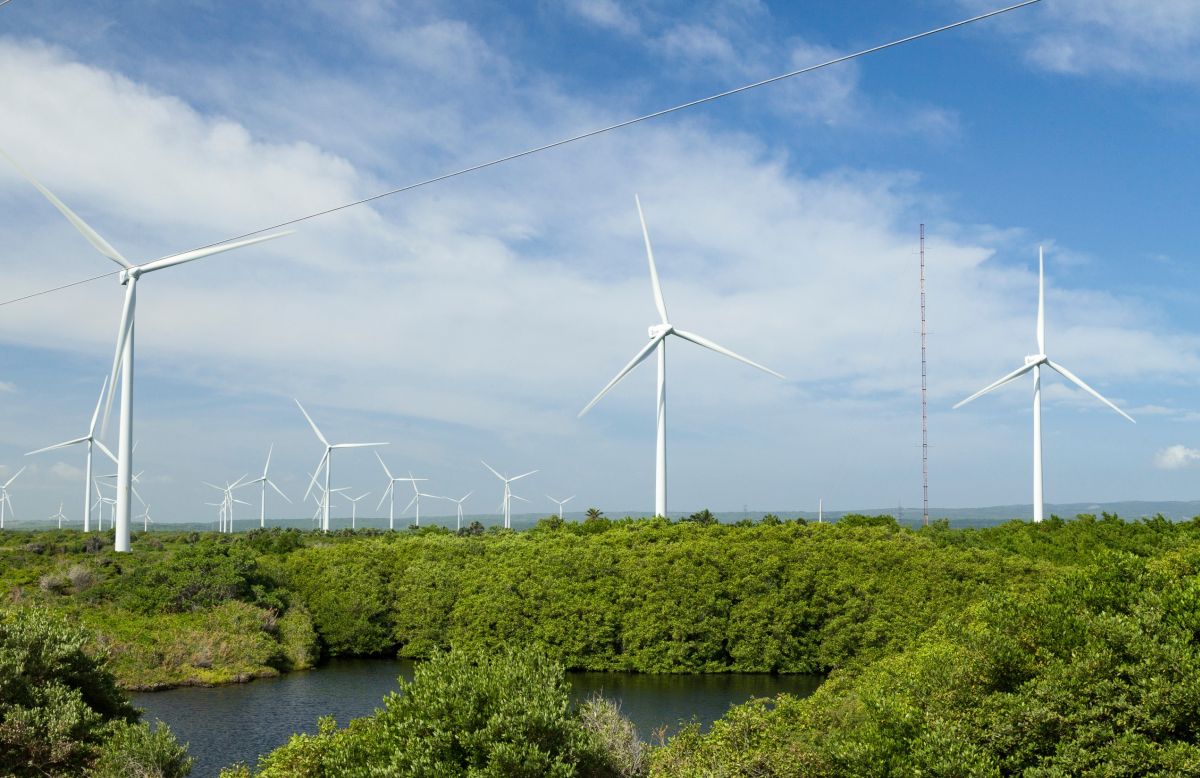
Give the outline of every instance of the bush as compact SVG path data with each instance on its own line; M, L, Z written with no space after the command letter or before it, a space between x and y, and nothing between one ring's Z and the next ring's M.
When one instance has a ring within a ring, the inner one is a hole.
M494 653L456 651L438 655L417 667L412 683L401 682L401 690L386 697L384 707L371 717L356 720L345 730L335 730L332 721L324 720L317 736L299 736L261 761L259 776L409 776L477 776L481 778L605 777L626 775L603 750L598 738L582 725L578 713L571 708L563 667L542 656L525 651L506 650Z
M113 677L100 661L83 652L88 635L59 616L38 608L22 608L0 615L0 775L33 776L77 774L90 764L109 732L110 722L135 722L137 713L117 687Z
M100 754L89 774L95 778L182 778L190 773L193 761L187 754L187 745L180 745L165 723L157 721L153 730L144 722L133 724L123 722L113 725L111 735L101 748Z

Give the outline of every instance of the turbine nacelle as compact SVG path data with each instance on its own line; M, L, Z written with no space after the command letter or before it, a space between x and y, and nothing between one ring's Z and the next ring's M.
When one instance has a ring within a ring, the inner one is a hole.
M661 324L651 325L648 329L648 336L651 341L665 336L672 333L674 330L673 326L668 323L663 323Z
M1044 364L1049 361L1047 355L1043 354L1039 354L1035 355L1029 355L1025 356L1024 361L1025 366L1030 366Z

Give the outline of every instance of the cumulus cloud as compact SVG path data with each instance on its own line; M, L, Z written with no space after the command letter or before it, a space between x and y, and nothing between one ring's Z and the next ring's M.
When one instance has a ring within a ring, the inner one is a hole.
M1181 469L1200 459L1200 450L1189 448L1180 444L1170 446L1159 451L1155 454L1154 463L1156 467L1166 470L1174 470Z
M569 0L566 4L567 9L586 21L599 27L628 35L636 35L639 31L639 24L634 16L616 0Z
M49 468L49 472L55 477L62 480L71 481L76 481L83 478L83 470L80 468L61 461L57 461Z
M0 381L0 393L15 393L17 390L16 384L12 382L6 381Z

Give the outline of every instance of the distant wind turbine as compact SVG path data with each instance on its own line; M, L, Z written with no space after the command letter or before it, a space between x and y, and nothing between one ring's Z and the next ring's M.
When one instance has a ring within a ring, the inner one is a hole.
M67 518L64 514L63 509L63 502L60 501L60 505L57 514L49 517L50 520L57 520L57 528L62 530L62 524L63 520Z
M24 471L25 467L22 467L6 482L0 486L0 529L4 528L6 505L8 511L15 517L15 510L12 505L10 497L10 487L17 478Z
M329 510L331 455L333 450L346 448L375 447L389 445L385 442L365 443L347 443L331 444L325 437L297 399L293 398L314 432L325 448L323 455L317 466L305 495L305 500L317 482L317 475L324 466L324 487L322 491L322 523L321 530L329 532Z
M558 505L558 517L561 521L563 518L563 506L568 502L574 499L574 495L563 500L559 500L551 496L546 495L550 500Z
M144 524L143 531L148 533L148 527L149 523L154 523L153 520L150 516L150 504L145 504L143 513L138 518L142 519Z
M343 494L342 496L352 504L352 521L351 528L356 530L356 512L357 502L369 495L369 492L365 492L357 497L350 497L349 495Z
M606 394L630 372L656 349L658 358L657 409L655 515L666 517L667 513L666 424L666 337L673 335L744 363L782 379L781 374L737 354L699 335L675 328L669 321L640 201L635 194L635 200L641 224L648 260L654 301L660 317L660 322L649 327L650 342L640 350L628 363L578 414L581 418Z
M389 529L394 531L394 521L395 483L410 481L414 484L414 490L416 486L415 481L425 481L425 478L413 478L410 472L410 477L394 477L380 455L376 451L376 455L388 478L389 482L377 506L377 510L382 507L384 500L389 500Z
M6 153L0 150L1 155L48 200L97 251L121 267L120 284L127 287L110 378L108 396L101 431L102 438L106 429L119 371L121 375L121 398L118 443L118 471L116 499L114 549L118 552L129 552L133 468L132 457L133 424L134 332L137 281L144 274L204 258L212 255L284 236L291 232L283 232L236 241L171 255L141 264L132 264L81 218Z
M83 529L86 533L90 531L91 497L92 493L91 486L93 471L93 445L101 449L115 464L118 460L107 447L95 435L99 413L104 397L108 381L106 377L103 383L86 436L81 437L28 452L28 456L59 449L82 443L86 443L85 487L84 492L84 516Z
M1049 359L1046 354L1044 300L1044 262L1043 251L1039 246L1039 286L1036 334L1038 353L1024 358L1025 364L953 406L956 409L989 392L1029 372L1033 373L1033 522L1041 522L1044 516L1043 493L1041 414L1041 369L1043 365L1052 369L1105 404L1134 424L1134 419L1085 383L1065 367Z
M268 476L269 467L273 450L273 442L270 447L262 475L258 478L247 481L241 485L246 486L257 484L261 484L260 505L260 528L265 528L265 507L266 491L268 486L273 489L290 504L292 502L278 487Z
M223 493L220 521L218 532L233 533L233 525L234 503L239 503L247 505L251 503L234 498L233 493L236 489L248 485L245 481L249 474L245 474L233 482L227 482L224 487L205 481L201 483Z
M457 517L456 530L461 530L463 517L463 502L473 494L473 490L462 497L457 499L444 496L438 498L441 499L453 502L456 504L457 512Z
M538 472L538 470L531 471L508 479L485 462L481 460L482 464L498 478L504 483L504 491L502 504L504 527L506 529L511 529L511 515L510 506L511 500L514 496L511 492L510 485L512 482L528 476Z
M405 507L401 513L407 512L408 508L415 506L415 513L414 526L420 526L420 497L436 498L438 496L421 492L417 485L417 481L424 481L428 479L414 477L410 471L409 477L399 480L411 482L414 490L414 495L412 499Z

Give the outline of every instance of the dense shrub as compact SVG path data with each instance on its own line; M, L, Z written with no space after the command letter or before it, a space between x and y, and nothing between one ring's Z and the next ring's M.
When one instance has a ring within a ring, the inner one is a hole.
M346 730L339 730L328 720L322 722L321 731L315 736L300 735L262 760L257 775L264 777L346 776L477 776L481 778L527 778L625 775L602 748L600 739L582 725L578 712L572 710L562 667L543 657L527 651L506 651L498 653L458 652L439 654L417 667L413 680L385 699L383 708L370 717L353 721ZM232 770L227 775L246 775L247 771Z
M132 724L122 722L113 725L110 736L101 748L99 756L88 774L94 778L182 778L190 773L193 761L187 754L187 747L179 744L170 730L163 722L158 721L153 729L143 722Z

